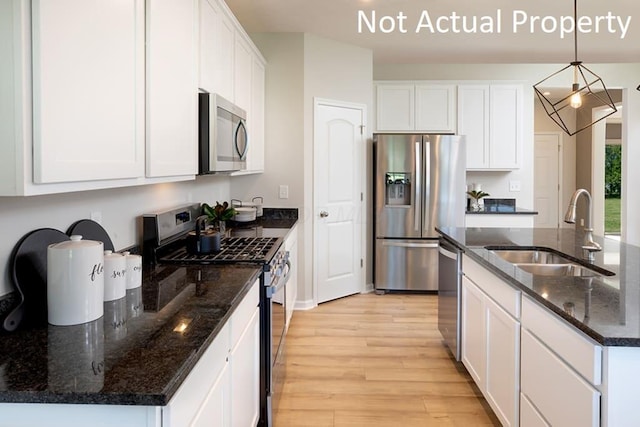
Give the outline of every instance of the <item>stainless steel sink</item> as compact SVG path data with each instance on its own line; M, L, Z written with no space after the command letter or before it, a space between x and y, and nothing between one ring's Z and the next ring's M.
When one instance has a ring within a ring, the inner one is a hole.
M492 253L522 270L537 276L566 276L589 277L595 277L615 274L608 272L611 274L602 273L576 262L557 253L542 249L524 249L514 248L504 249L485 247Z
M514 263L515 266L531 274L539 276L567 276L590 277L603 276L599 273L586 267L571 263L557 264L536 264Z
M491 252L506 261L515 264L563 264L572 263L572 261L558 254L552 252L541 250L530 250L528 249L524 250L515 249L511 250L492 250Z

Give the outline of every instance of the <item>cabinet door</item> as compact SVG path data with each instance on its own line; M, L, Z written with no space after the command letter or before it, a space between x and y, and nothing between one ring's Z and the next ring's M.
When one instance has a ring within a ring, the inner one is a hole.
M250 131L249 136L249 147L247 157L247 171L258 172L264 171L264 166L265 140L264 136L265 130L264 119L265 109L264 105L265 101L265 66L261 59L254 56L252 60L251 87L251 101L250 116L248 116L249 126Z
M231 421L233 426L255 426L259 419L260 404L259 400L260 382L260 375L259 356L260 352L259 341L259 309L256 308L252 317L245 330L231 354Z
M521 85L490 85L490 127L491 137L489 162L492 169L518 169L521 163L522 155L522 128L523 118L522 103L523 91Z
M217 9L207 0L200 0L199 5L199 45L198 49L199 53L199 74L198 83L201 90L211 93L215 92L216 60L216 49L219 42L218 37L221 17Z
M415 128L414 116L415 112L414 85L389 85L379 84L377 87L377 97L376 101L377 109L377 130L382 131L413 131Z
M487 297L485 303L486 309L487 363L486 380L486 390L485 395L487 399L503 426L518 426L519 413L520 343L520 324L492 300Z
M229 364L227 363L209 392L205 400L193 420L189 425L191 427L228 427L232 426L231 417L231 377Z
M457 117L458 123L458 134L466 136L467 162L467 169L486 169L490 166L489 161L489 143L490 139L489 130L489 85L460 85L458 88L458 101L457 105L458 111Z
M600 393L573 370L568 365L527 330L523 329L522 335L521 388L522 392L540 412L543 417L553 426L590 426L597 427L600 423Z
M33 140L33 178L35 183L48 183L141 177L144 173L144 6L141 1L129 0L114 2L89 2L81 0L40 0L32 2Z
M461 342L461 358L463 363L476 383L480 390L484 393L485 388L486 344L484 294L468 279L463 275L462 284Z
M447 133L456 133L456 85L430 84L427 85L417 85L415 88L415 127L416 131Z
M197 0L171 0L157 1L147 0L147 176L152 177L187 175L195 175L197 171L197 44Z
M236 33L235 39L234 62L234 103L239 107L243 109L247 112L247 119L250 120L252 99L251 98L252 75L253 67L253 54L249 44L240 33Z
M297 225L291 231L290 229L289 235L285 241L285 248L289 253L289 259L291 267L289 273L289 279L286 286L287 286L286 293L287 299L285 307L286 311L287 327L289 327L297 298L297 253L298 249L297 230Z

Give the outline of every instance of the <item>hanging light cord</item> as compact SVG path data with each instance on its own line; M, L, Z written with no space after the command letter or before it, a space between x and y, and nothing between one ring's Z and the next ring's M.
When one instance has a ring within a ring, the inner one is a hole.
M577 53L578 49L577 36L577 0L574 0L574 62L578 63L578 57Z

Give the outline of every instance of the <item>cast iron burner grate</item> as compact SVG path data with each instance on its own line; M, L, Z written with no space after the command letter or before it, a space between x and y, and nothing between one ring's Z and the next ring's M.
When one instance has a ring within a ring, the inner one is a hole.
M187 252L186 247L182 247L175 251L166 255L158 257L160 262L171 263L210 263L233 262L268 262L270 258L269 255L279 238L257 237L229 237L221 239L221 251L211 254L195 255Z

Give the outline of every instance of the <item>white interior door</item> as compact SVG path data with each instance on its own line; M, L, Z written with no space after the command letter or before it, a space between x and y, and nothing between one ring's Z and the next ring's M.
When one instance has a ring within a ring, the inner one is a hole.
M558 228L560 223L559 212L560 184L561 169L560 152L560 141L561 135L558 133L535 133L534 190L534 208L539 213L535 217L534 221L535 227Z
M365 112L365 106L355 106L329 101L316 100L314 115L314 235L315 249L314 254L316 299L318 303L324 302L360 292L363 288L362 283L362 231L365 215L363 211L362 188L362 156L364 145L363 131Z

